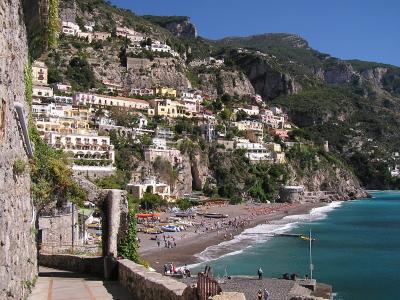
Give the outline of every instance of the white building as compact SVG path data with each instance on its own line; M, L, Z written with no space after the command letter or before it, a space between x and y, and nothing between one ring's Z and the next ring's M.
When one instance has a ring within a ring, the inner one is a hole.
M53 90L51 87L42 85L33 85L33 94L31 94L35 97L42 97L49 98L53 97Z
M245 112L247 115L251 116L255 116L259 114L260 112L259 107L257 106L247 106L245 107L240 107L234 110L235 113L239 113L237 112L241 111Z
M78 25L75 23L71 22L67 22L63 21L62 24L62 31L65 35L76 36L78 32L81 32L79 25Z
M232 125L238 128L238 130L243 131L250 130L257 131L261 131L262 133L264 125L261 123L256 121L248 120L241 120L243 121L233 122L232 121Z
M77 93L74 97L74 105L87 105L104 106L117 107L129 109L143 110L147 110L151 107L148 102L144 100L130 98L122 97L115 97L104 95L93 94L83 93Z
M194 90L190 90L188 91L183 91L181 94L181 99L184 100L192 100L196 101L200 103L204 102L203 101L202 93L199 91Z
M72 86L67 84L59 83L57 83L53 85L53 87L56 91L66 93L70 93L72 90Z
M69 104L67 105L72 104L73 104L73 97L71 96L55 95L53 96L55 97L53 97L56 103Z
M260 121L265 124L269 127L277 129L281 129L284 128L285 122L285 120L283 116L279 116L275 115L274 114L272 110L263 110L259 116Z
M93 34L90 32L77 32L76 35L79 39L80 38L87 40L90 44L92 42L93 38Z
M65 117L65 111L68 110L72 110L72 105L58 105L55 103L50 103L48 104L33 104L32 107L32 112L33 116L38 116L43 115L51 117Z
M95 22L89 22L85 25L84 26L85 30L90 31L88 32L93 32L94 30Z
M115 169L113 166L115 159L114 147L110 142L110 137L106 136L100 136L93 134L88 135L76 134L69 134L65 135L58 133L50 133L48 136L48 144L57 149L62 150L67 153L70 154L73 159L73 165L72 169L81 175L86 175L93 178L111 175Z
M135 31L135 30L125 27L117 27L116 30L116 35L120 37L125 37L134 43L138 43L144 40L144 36L138 32Z
M105 41L106 39L111 37L111 33L107 32L94 32L93 34L93 38L94 40L98 40Z
M132 88L130 93L131 95L148 96L152 96L154 95L154 91L153 89L143 88Z
M263 144L257 143L252 143L247 140L241 139L240 138L236 144L236 149L244 149L246 152L246 157L252 162L264 161L268 160L272 160L271 153L267 150Z
M150 46L146 46L146 49L151 51L154 52L168 53L172 55L173 56L179 56L179 54L173 50L172 49L169 45L161 43L160 41L153 41L151 45Z
M145 192L150 192L150 193L159 195L163 200L170 201L170 186L167 184L159 182L154 178L150 178L140 183L131 183L127 184L127 190L128 192L133 194L134 197L139 199L143 198Z

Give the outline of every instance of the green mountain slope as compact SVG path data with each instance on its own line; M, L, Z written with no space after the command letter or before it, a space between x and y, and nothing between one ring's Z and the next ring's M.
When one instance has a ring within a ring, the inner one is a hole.
M202 87L199 73L204 72L209 73L212 78L221 78L221 71L190 68L188 62L210 56L223 57L225 61L224 72L237 72L235 76L239 78L243 73L253 87L255 92L261 95L267 104L282 106L288 113L290 118L300 127L304 128L309 137L319 143L328 140L332 151L340 155L349 163L364 185L369 188L399 188L398 182L390 177L389 167L393 168L399 163L393 155L399 149L400 133L400 68L391 65L355 60L341 60L311 48L306 40L296 35L281 33L274 33L243 37L230 37L220 40L210 40L173 34L174 30L163 28L172 23L189 21L188 17L172 17L138 16L128 10L117 8L102 0L76 0L76 16L79 20L96 21L96 30L113 31L117 24L130 27L151 37L168 43L183 56L176 68L196 86ZM64 0L59 3L62 11L74 11L74 1ZM111 60L114 70L122 69L115 75L123 74L123 68L116 65L119 59ZM88 56L89 51L71 49L79 54ZM117 53L120 45L109 45L110 49ZM101 53L106 53L105 46Z

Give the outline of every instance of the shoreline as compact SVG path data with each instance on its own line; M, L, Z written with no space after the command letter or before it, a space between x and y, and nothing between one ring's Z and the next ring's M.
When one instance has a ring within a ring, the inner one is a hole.
M149 242L139 249L140 254L143 259L148 262L150 266L158 272L162 272L164 264L172 262L178 266L194 264L204 262L195 257L209 247L234 239L237 235L241 234L244 230L255 227L259 225L282 219L287 216L308 214L312 209L328 205L329 203L319 202L321 203L294 204L289 207L285 207L274 212L256 215L245 226L237 228L231 228L226 230L222 233L217 230L197 233L179 240L177 238L177 247L171 249L163 247L149 246ZM244 209L248 211L256 209L267 209L256 205L251 205L246 207L240 207L236 210L240 211ZM280 204L267 204L270 209ZM149 239L148 235L142 235L143 238ZM224 212L224 207L218 210ZM243 215L246 212L242 211ZM226 233L226 238L223 237Z

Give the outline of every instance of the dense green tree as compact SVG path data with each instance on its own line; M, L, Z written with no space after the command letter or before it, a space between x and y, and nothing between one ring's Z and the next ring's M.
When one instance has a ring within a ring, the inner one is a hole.
M87 60L81 57L75 57L71 59L71 60L67 69L67 77L75 90L82 90L86 91L92 88L96 87L97 81L93 71Z

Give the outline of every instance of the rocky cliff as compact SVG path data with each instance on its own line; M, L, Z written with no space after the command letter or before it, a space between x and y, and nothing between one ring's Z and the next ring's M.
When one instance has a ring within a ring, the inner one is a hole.
M306 200L311 201L319 202L323 197L319 191L328 191L328 197L324 200L339 201L367 197L368 195L362 187L358 179L348 166L329 153L323 152L313 152L312 148L308 149L306 147L297 150L291 149L289 152L289 161L288 166L289 174L288 185L303 185L306 192L312 192Z
M143 18L166 29L171 32L175 36L181 38L197 38L197 30L194 24L190 22L190 18L183 16L184 17L174 16L144 16Z
M281 95L288 95L295 94L301 90L301 86L295 79L295 78L288 73L281 71L278 67L275 62L268 60L265 56L246 53L242 54L235 52L233 52L230 57L240 68L248 78L257 94L261 95L264 100L268 100L273 99Z
M237 95L239 96L252 95L254 94L254 88L249 80L242 72L238 71L218 70L217 72L209 73L200 73L199 76L200 84L199 88L206 94L214 98L224 94L228 94L232 96Z
M19 103L23 105L26 119L28 109L25 98L24 69L27 63L27 41L24 23L22 19L23 15L20 1L13 0L4 2L0 5L0 19L2 23L0 27L0 150L0 241L0 299L24 299L28 294L37 274L37 267L33 207L30 192L30 179L28 158L23 145L23 138L15 110L14 104Z
M137 58L128 58L127 65L127 73L122 73L126 75L125 84L130 87L151 88L155 86L167 86L184 90L190 88L191 84L185 74L186 65L181 60L173 58L156 58L153 60Z

